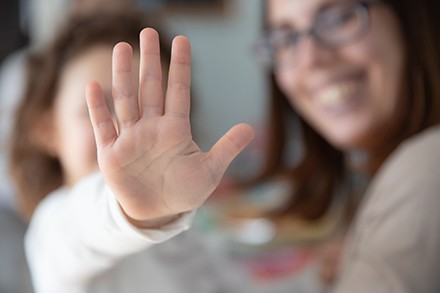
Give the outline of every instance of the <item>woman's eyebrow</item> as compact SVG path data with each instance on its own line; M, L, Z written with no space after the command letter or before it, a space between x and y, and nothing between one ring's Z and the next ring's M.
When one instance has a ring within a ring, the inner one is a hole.
M348 0L341 1L335 0L330 0L328 1L324 1L318 5L316 7L313 12L312 17L312 24L315 22L320 15L320 14L326 10L330 7L339 3L352 3L356 1Z

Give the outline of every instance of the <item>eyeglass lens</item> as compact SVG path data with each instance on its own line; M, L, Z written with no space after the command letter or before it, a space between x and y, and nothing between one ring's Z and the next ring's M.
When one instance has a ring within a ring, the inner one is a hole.
M295 31L285 28L281 29L277 28L269 30L263 37L256 47L256 54L258 59L267 66L274 67L288 61L290 65L296 58L297 48L302 36L309 34L321 45L327 47L339 47L353 41L362 36L368 29L369 24L368 7L365 2L350 2L348 3L339 3L330 5L322 10L316 17L311 29L301 32Z

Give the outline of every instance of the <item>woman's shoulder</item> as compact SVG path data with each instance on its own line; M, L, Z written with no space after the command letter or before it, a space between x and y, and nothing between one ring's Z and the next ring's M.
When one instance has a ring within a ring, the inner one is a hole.
M438 283L426 283L425 280L434 280L436 276L439 256L440 234L439 230L440 218L438 211L440 204L440 126L435 126L412 137L401 144L389 157L377 172L368 189L351 231L351 236L345 259L345 273L346 279L341 281L342 286L351 282L350 275L358 268L358 275L377 276L373 278L381 283L381 287L402 286L409 288L417 288L421 290L409 290L413 292L421 292L429 285L437 287Z
M440 125L436 125L421 132L409 138L400 144L385 162L383 166L379 171L379 173L387 173L391 172L402 175L409 173L414 175L429 171L440 170Z
M400 147L396 150L396 154L401 156L411 154L417 157L421 157L440 158L440 152L438 152L440 145L440 125L435 125L411 137L402 143Z
M416 198L419 203L424 202L428 204L434 201L438 202L440 198L440 125L436 125L404 141L389 157L378 171L372 181L368 193L369 201L378 203L383 206L387 206L387 202L391 205L414 201Z

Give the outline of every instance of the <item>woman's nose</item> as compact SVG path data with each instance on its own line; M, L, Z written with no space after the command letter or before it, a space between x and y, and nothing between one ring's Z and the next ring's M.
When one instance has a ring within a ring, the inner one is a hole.
M309 36L302 40L298 45L297 52L297 66L302 69L325 66L335 60L334 51L329 48L324 47L323 45L318 43L313 37Z

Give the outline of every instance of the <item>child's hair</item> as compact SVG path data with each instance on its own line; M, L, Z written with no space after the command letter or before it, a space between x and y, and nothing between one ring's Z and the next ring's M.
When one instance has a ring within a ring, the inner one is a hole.
M27 82L22 101L17 110L15 123L11 139L11 156L10 169L12 177L15 182L19 209L26 218L30 217L38 203L49 193L63 185L64 177L59 159L49 153L41 145L35 131L35 124L42 120L53 107L63 69L66 63L93 47L102 44L112 46L121 41L129 42L135 50L139 47L139 34L142 29L147 26L158 28L157 24L147 23L145 16L133 11L114 13L103 12L71 18L49 46L39 52L31 53L28 60ZM161 41L161 51L167 50ZM161 56L168 56L164 52Z

